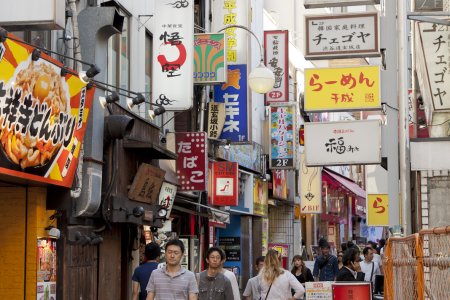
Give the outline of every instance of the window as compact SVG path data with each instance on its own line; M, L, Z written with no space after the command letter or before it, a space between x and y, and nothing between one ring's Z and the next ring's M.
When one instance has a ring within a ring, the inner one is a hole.
M119 10L120 14L125 16L122 33L120 34L116 34L108 40L108 68L107 72L108 78L108 84L114 85L123 89L129 90L129 76L130 72L129 61L129 42L130 44L129 35L129 17L121 10ZM126 102L125 96L120 96L122 104ZM125 94L123 91L119 91L120 93Z

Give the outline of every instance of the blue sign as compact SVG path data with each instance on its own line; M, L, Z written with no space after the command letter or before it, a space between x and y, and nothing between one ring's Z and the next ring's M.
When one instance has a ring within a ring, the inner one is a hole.
M227 81L228 82L214 86L214 102L225 103L226 111L226 115L224 127L220 136L220 139L228 139L234 142L239 142L248 141L248 121L247 88L247 65L241 64L243 65L228 65Z

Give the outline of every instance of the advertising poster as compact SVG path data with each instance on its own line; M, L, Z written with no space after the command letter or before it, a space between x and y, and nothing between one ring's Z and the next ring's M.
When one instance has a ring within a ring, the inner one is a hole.
M241 255L241 250L240 237L219 237L219 247L223 249L225 252L227 261L240 261Z
M159 205L160 205L167 209L167 213L166 218L169 218L173 205L175 197L176 196L177 186L166 182L163 182L159 193Z
M307 167L304 154L301 154L301 158L300 181L300 194L301 212L302 214L309 213L313 213L318 214L322 213L322 183L321 176L322 172L320 167Z
M214 102L225 103L225 112L226 110L225 122L220 139L230 140L232 142L241 142L248 141L248 126L247 81L247 65L228 65L228 78L226 83L214 86Z
M331 300L332 298L332 287L331 282L306 282L306 294L305 294L307 299L310 300Z
M363 67L341 68L323 68L305 69L305 111L309 112L320 111L338 111L361 110L376 110L381 109L380 86L380 66L365 66Z
M272 173L272 195L273 197L278 199L287 200L288 198L287 178L287 174L288 174L287 170L274 170Z
M267 217L268 213L268 182L263 180L259 178L254 177L254 193L253 197L254 201L254 214L257 215L264 217Z
M269 220L267 217L261 219L262 221L262 254L264 257L267 253L268 249L269 224Z
M37 242L37 296L36 300L56 300L56 278L57 268L56 261L57 263L56 250L56 240L54 239L44 238L46 239L38 239Z
M367 282L365 283L332 283L332 290L333 300L355 299L362 300L372 300L371 283Z
M265 61L268 68L272 70L275 76L275 82L272 90L265 94L265 105L269 105L272 103L289 102L289 78L288 59L289 61L288 50L289 46L288 41L288 30L275 30L273 31L265 31L264 34L265 56Z
M218 32L228 26L237 25L248 27L249 25L249 15L252 15L249 11L249 1L245 0L214 0L212 3L212 32ZM226 57L228 64L247 64L248 42L249 33L242 29L234 27L224 29L226 42L225 41L226 49Z
M194 54L194 0L185 1L159 0L154 2L154 11L156 12L152 18L153 23L154 48L152 62L153 66L152 71L152 102L164 106L167 111L183 111L191 108L193 103L193 88L194 80L193 76Z
M68 69L66 75L61 75L62 64L44 53L36 61L32 60L33 47L6 38L5 43L0 43L0 173L23 179L67 187L71 187L75 171L78 164L78 156L83 139L95 89L94 87L88 88L79 78L76 72ZM11 38L18 38L8 33Z
M223 33L204 33L200 34L194 34L194 84L205 84L222 83L226 81L227 69L226 63L225 34Z
M272 105L270 108L271 111L270 118L271 145L270 150L270 169L294 169L295 165L296 133L295 135L296 128L295 124L296 112L295 105Z
M185 191L205 191L207 188L207 173L208 169L207 160L207 137L205 132L175 132L176 140L176 152L178 156L176 164L177 174L178 179L181 184L180 190Z
M213 164L213 178L212 201L212 205L225 206L238 206L238 186L239 185L238 178L238 164L234 162L220 161L214 161Z

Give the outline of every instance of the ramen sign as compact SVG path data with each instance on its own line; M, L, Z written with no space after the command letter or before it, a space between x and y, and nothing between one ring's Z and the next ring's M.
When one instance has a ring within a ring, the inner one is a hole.
M86 128L86 124L94 93L94 87L88 89L84 83L75 75L69 74L75 72L70 70L66 75L61 75L62 64L43 53L37 61L32 59L33 47L7 39L0 47L4 52L0 59L0 173L32 181L71 187L78 160L79 152Z

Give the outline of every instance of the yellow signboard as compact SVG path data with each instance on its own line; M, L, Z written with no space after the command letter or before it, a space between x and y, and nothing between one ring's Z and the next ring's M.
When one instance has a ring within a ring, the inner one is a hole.
M388 194L367 194L367 209L368 217L367 222L368 226L389 226L388 217Z
M305 111L338 111L361 110L373 110L381 108L380 91L380 70L379 66L366 66L362 67L342 68L323 68L305 69Z

